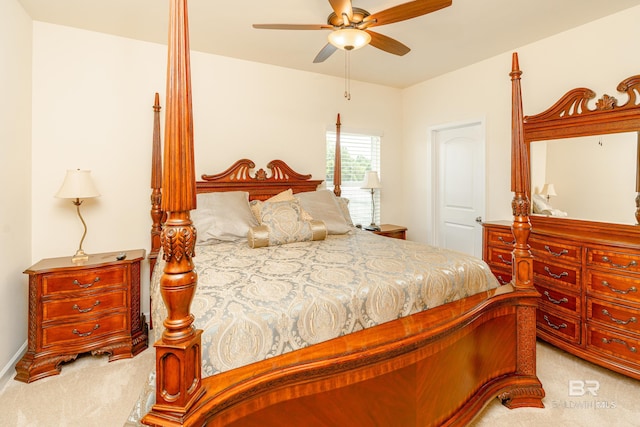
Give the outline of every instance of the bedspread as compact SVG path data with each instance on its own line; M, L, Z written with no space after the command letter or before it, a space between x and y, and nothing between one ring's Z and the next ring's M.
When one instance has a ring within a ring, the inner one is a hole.
M202 337L202 377L208 376L343 335L478 293L499 286L488 268L482 261L460 253L407 241L382 237L366 231L355 230L347 235L330 235L326 241L296 243L255 249L249 248L246 241L197 246L194 260L198 283L191 310L195 317L195 327L204 330ZM159 277L163 267L160 262L152 283L153 319L156 333L161 332L162 321L167 314L159 292Z
M473 295L500 286L483 260L461 253L408 241L388 238L355 228L346 235L330 235L325 241L311 241L253 249L245 241L196 246L195 269L198 275L197 291L191 306L196 328L202 329L202 378L267 358ZM161 335L166 312L159 290L159 281L164 265L159 256L151 284L153 328L156 339ZM125 425L139 427L141 417L149 411L155 400L155 371L151 373Z

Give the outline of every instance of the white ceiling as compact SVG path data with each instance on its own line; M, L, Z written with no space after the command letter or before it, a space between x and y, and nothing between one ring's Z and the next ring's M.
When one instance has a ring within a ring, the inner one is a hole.
M580 25L640 4L640 0L453 0L452 6L421 17L393 24L376 27L375 31L397 39L413 50L401 58L368 46L351 53L351 79L401 88L406 87ZM189 0L190 42L193 50L335 76L343 77L345 68L343 51L338 51L322 64L312 64L314 57L326 43L328 30L307 31L261 30L252 28L253 23L324 24L332 10L327 0L236 0L223 2L210 0ZM19 0L29 15L36 20L147 41L166 44L168 24L168 0ZM373 13L400 4L406 0L353 0L353 5Z

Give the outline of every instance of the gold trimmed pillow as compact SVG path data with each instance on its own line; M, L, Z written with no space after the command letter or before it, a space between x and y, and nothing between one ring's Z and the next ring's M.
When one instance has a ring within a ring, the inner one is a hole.
M327 235L327 229L322 221L306 221L302 219L302 209L296 200L285 200L285 201L265 203L261 208L260 226L250 228L247 235L249 246L253 248L286 244L290 243L317 240L324 240Z
M254 200L250 202L250 208L259 223L261 219L261 211L262 207L265 203L269 203L285 201L289 201L296 200L293 194L292 189L287 189L268 199L264 201ZM306 211L302 210L302 219L309 221L313 219Z

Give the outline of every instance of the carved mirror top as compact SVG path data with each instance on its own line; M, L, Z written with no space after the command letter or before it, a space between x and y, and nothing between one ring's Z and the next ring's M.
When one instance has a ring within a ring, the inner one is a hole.
M587 88L577 88L569 91L556 102L553 106L541 113L523 118L523 128L524 138L527 146L534 141L544 141L595 135L629 132L640 132L640 75L635 75L624 80L617 86L617 90L628 98L621 104L617 98L606 94L596 101L594 107L590 108L589 104L596 96L595 92ZM636 223L640 225L640 148L636 154L636 187L637 196L635 200L636 208ZM531 195L529 187L526 192Z

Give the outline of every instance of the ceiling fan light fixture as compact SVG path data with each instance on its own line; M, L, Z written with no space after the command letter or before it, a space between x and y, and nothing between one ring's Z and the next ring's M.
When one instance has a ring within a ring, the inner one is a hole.
M365 31L354 28L344 28L331 32L328 36L328 41L334 46L340 49L349 51L358 49L368 44L372 37Z

